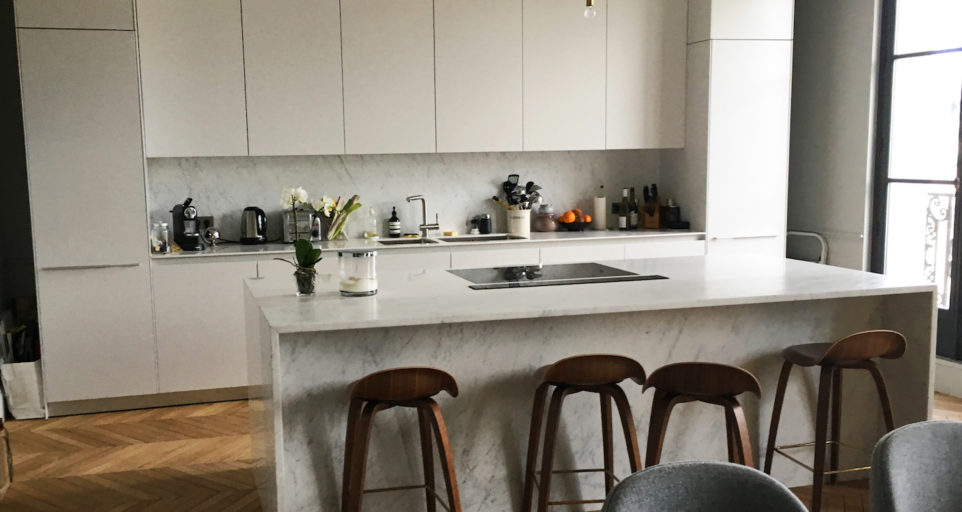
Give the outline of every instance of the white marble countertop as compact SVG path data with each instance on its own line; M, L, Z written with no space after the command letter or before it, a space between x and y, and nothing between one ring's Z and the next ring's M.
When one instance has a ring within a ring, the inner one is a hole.
M441 242L421 245L381 245L378 240L355 239L342 241L315 242L314 246L326 251L369 249L384 251L439 249L447 250L456 247L497 246L521 244L626 239L638 239L684 237L704 237L705 233L683 230L591 231L532 232L529 238L476 242ZM152 259L162 259L232 256L258 254L269 255L293 253L293 244L277 243L254 245L244 245L233 243L224 243L215 248L208 248L202 251L189 251L166 254L151 254ZM436 240L442 236L431 235L429 239ZM482 236L486 235L461 235L463 237ZM496 233L489 236L504 236ZM396 240L386 238L382 240Z
M246 283L270 326L279 333L305 332L562 316L708 307L911 293L934 292L936 286L922 281L907 281L887 276L791 260L759 256L715 256L618 261L604 264L642 274L659 274L670 279L660 280L507 289L471 290L468 282L444 270L386 273L379 274L379 291L375 297L346 298L339 296L337 275L318 274L316 295L308 297L296 297L294 278L250 279Z

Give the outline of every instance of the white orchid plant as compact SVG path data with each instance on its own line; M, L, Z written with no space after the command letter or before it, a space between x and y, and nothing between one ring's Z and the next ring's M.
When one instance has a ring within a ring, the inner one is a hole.
M295 223L295 230L297 225L296 218L297 208L310 207L317 213L322 215L330 220L330 226L328 230L328 240L334 240L340 235L346 223L348 216L362 206L357 194L346 200L341 197L335 200L325 195L318 199L311 202L306 191L301 187L283 189L281 204L282 208L291 208ZM295 240L299 235L295 231Z
M297 216L297 211L299 207L305 204L309 204L308 193L301 187L294 188L285 188L282 192L281 204L282 208L290 208L294 218L295 241L299 240Z

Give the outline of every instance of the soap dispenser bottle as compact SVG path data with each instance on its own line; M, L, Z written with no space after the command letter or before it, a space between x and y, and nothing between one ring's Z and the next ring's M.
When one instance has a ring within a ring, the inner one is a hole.
M391 216L388 220L388 229L389 237L394 238L401 238L401 223L396 211L396 207L392 207L392 212Z

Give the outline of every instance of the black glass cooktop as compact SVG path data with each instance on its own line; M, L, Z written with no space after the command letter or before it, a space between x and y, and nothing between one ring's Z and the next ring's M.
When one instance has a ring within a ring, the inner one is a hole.
M572 264L542 265L472 269L448 270L453 274L473 283L469 288L477 290L568 285L668 279L660 275L642 275L596 263L576 263Z

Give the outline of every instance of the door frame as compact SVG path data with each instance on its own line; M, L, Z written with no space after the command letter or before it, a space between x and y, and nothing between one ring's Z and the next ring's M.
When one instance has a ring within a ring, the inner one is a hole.
M884 274L888 204L888 187L890 183L938 184L955 185L954 218L952 250L953 258L950 269L951 281L949 293L950 309L938 311L938 330L937 351L940 355L954 359L962 359L962 343L956 334L962 331L962 316L959 304L962 295L962 229L954 229L962 227L962 195L959 190L962 179L962 112L960 112L959 148L956 180L932 180L892 178L888 176L890 157L890 141L894 71L895 62L899 59L958 52L954 49L895 54L896 22L898 0L882 0L881 5L876 116L876 132L874 154L872 220L869 271Z

